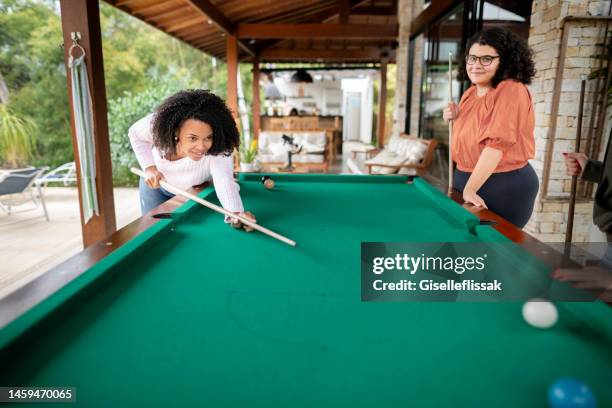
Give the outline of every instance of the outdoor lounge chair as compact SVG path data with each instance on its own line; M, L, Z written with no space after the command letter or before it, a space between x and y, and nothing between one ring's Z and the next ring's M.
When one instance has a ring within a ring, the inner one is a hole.
M347 165L352 173L361 174L399 174L423 176L428 171L432 161L437 143L436 140L417 138L413 136L403 134L391 137L388 144L381 150L367 146L364 147L360 146L354 151L365 154L366 158L365 162L359 162L354 153L353 157L348 159ZM364 171L364 165L367 170Z
M12 171L4 172L0 178L0 209L7 212L10 216L13 206L20 205L32 201L37 207L41 205L43 210L45 219L49 222L49 218L43 195L39 183L35 183L36 178L40 176L46 169L31 168ZM37 198L33 187L35 186L38 196Z
M399 136L391 137L388 144L380 151L376 149L368 151L365 158L372 157L364 162L368 169L368 174L402 174L423 176L428 170L432 162L437 142L435 139L425 139L419 138L405 134Z
M43 187L47 187L48 183L61 183L65 186L68 186L73 183L76 183L77 180L76 175L76 170L75 161L63 164L56 168L41 176L36 179L36 183L39 185L43 185Z

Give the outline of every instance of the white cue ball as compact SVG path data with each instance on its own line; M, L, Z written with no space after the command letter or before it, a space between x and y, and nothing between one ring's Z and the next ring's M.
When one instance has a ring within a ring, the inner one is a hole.
M526 322L535 327L543 329L549 328L555 325L558 319L558 311L554 304L543 299L534 299L524 303L522 310L522 314Z

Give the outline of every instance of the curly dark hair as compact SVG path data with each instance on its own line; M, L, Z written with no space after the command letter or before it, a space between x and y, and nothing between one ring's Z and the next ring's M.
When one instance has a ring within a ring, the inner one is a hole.
M164 156L176 154L177 139L181 126L189 119L195 119L207 123L213 129L213 143L206 155L217 155L222 154L228 156L232 154L234 148L238 148L240 141L240 136L232 113L221 98L207 90L193 89L181 91L167 98L156 110L152 125L153 140L155 145Z
M466 44L465 58L469 53L470 48L476 43L493 47L498 53L500 57L500 64L492 80L493 87L495 87L502 81L506 79L513 79L529 85L536 72L533 60L533 52L528 46L526 42L511 32L505 29L495 27L480 31L471 37ZM466 62L464 57L459 68L459 74L460 78L467 78Z

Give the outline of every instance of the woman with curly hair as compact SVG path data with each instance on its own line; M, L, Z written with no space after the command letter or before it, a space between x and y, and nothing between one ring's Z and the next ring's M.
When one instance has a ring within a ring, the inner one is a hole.
M535 147L534 131L535 119L532 99L527 86L535 74L532 52L526 43L507 30L499 28L490 28L476 34L467 42L465 59L460 68L460 74L467 74L473 85L463 95L459 104L449 103L443 114L445 121L453 120L451 155L455 165L453 188L461 192L465 201L478 207L488 208L521 228L527 223L532 213L539 183L536 173L527 161L534 157Z
M141 210L144 214L174 196L160 186L159 181L163 180L184 190L211 180L214 186L221 205L228 210L255 220L252 214L244 211L238 184L234 181L232 151L239 146L240 137L234 118L222 99L206 90L185 90L170 96L157 108L156 112L141 119L129 128L129 138L138 161L146 177L140 180L139 190L140 194ZM235 227L241 227L241 224L231 224Z

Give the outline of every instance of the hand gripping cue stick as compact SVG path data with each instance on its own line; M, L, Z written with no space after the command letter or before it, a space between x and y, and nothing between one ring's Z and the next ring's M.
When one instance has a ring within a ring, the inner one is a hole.
M566 244L571 243L573 230L574 217L578 177L576 176L572 176L569 206L566 230ZM585 91L587 76L583 74L581 77L581 86L579 102L579 109L577 119L575 147L574 152L580 152L581 137L583 116Z
M160 179L160 185L166 190L171 193L185 197L194 201L217 212L237 220L250 227L287 244L292 246L296 246L296 242L268 229L242 216L238 215L226 210L225 209L188 192L182 190ZM145 179L145 173L140 169L132 167L131 172Z
M448 162L449 166L448 171L448 178L449 182L448 187L448 192L451 193L453 184L453 165L451 152L452 140L452 127L453 125L452 120L449 120L448 127ZM449 52L448 68L449 86L448 92L449 96L449 103L453 102L452 91L452 52Z

